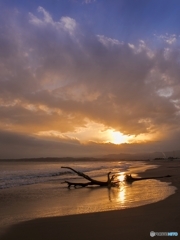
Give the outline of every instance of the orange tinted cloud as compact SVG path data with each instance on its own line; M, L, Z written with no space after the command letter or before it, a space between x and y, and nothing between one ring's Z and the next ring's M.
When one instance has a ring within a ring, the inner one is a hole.
M16 12L11 12L10 16L2 16L1 26L3 30L0 34L0 129L8 133L25 134L30 137L35 136L40 132L57 132L70 136L66 139L66 143L80 137L82 129L87 132L86 136L89 141L108 141L104 134L104 139L97 135L97 129L92 130L89 126L90 122L101 125L101 130L110 129L132 137L140 143L144 139L151 141L162 141L167 138L176 139L179 132L180 105L179 62L180 57L177 47L178 38L166 37L160 50L141 40L137 43L126 43L101 35L86 32L76 20L67 16L62 16L57 22L43 7L39 7L38 12L30 13L26 16ZM76 151L83 152L83 145L79 144ZM23 24L19 23L23 17ZM110 148L114 152L114 147Z

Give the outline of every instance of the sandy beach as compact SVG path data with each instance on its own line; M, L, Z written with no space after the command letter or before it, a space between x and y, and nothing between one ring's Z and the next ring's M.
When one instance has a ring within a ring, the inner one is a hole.
M125 209L117 211L113 211L69 216L57 217L51 217L31 220L14 225L9 228L0 239L3 240L12 240L16 239L21 240L37 240L41 239L46 240L55 239L70 240L107 239L139 239L137 240L151 239L150 234L151 231L158 232L178 232L180 235L180 214L179 210L180 194L180 161L173 160L175 161L163 161L149 162L152 164L156 164L160 165L158 168L149 170L139 175L143 177L154 176L172 175L172 177L163 179L161 181L172 182L172 185L177 187L176 193L172 195L164 200L155 203L133 208Z

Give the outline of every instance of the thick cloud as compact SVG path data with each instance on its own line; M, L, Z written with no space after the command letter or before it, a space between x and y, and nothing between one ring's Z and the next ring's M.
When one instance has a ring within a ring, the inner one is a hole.
M0 155L0 159L4 159L25 158L58 157L100 157L105 156L111 154L109 153L119 154L120 158L129 159L148 158L152 155L149 153L161 152L163 155L165 151L173 151L172 150L172 142L175 140L175 145L173 145L174 149L179 149L179 133L175 139L169 138L168 141L160 142L152 142L137 144L139 143L117 145L109 143L102 143L90 142L87 144L82 144L76 140L69 139L65 138L52 138L42 138L38 136L30 136L23 134L17 133L10 131L0 131L0 146L1 150ZM174 154L171 152L170 156ZM153 154L152 157L157 156Z
M102 35L96 35L86 32L76 20L66 16L62 16L59 21L54 21L52 16L42 7L38 7L37 12L22 15L18 10L5 13L1 18L0 49L0 128L4 130L29 134L37 134L42 131L58 131L59 133L76 132L79 127L86 128L89 121L101 124L106 128L111 128L126 134L139 136L143 134L154 136L154 140L160 140L179 131L180 109L180 66L179 38L175 35L155 36L158 47L147 44L144 40L140 40L138 44L121 42ZM160 48L157 41L161 41Z

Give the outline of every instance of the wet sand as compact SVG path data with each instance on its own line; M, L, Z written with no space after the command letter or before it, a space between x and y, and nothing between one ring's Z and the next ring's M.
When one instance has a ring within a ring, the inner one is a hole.
M163 181L173 182L171 183L178 188L174 194L162 201L143 206L123 210L77 215L58 217L53 217L37 219L24 222L18 224L10 227L0 239L3 240L13 239L24 240L37 240L41 239L46 240L54 240L58 239L67 240L71 240L108 239L139 239L137 240L151 239L150 235L150 231L159 232L178 232L180 236L180 213L179 209L180 197L180 161L173 160L175 161L163 161L150 162L150 164L155 164L162 165L156 169L152 169L140 174L142 177L155 176L172 175L171 178L160 179ZM179 239L178 235L175 239Z

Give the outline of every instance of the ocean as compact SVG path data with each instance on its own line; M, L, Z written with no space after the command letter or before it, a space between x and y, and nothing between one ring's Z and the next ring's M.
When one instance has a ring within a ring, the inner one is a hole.
M12 224L19 222L36 218L77 214L81 214L94 212L109 211L135 207L159 201L164 199L175 192L175 188L168 183L155 180L147 180L134 182L133 184L125 184L123 181L118 188L94 187L79 188L75 189L74 188L68 189L64 181L68 180L81 182L82 179L70 170L60 168L63 166L71 167L88 175L93 178L106 181L108 171L118 174L120 179L126 173L136 176L140 173L148 169L156 168L158 166L147 164L143 161L124 161L114 160L110 161L96 160L72 160L45 159L40 161L36 160L6 161L0 161L0 229L4 229Z
M71 167L77 170L77 171L81 171L88 175L88 174L92 177L97 178L101 177L106 176L109 171L120 173L126 172L129 173L133 171L134 168L134 172L147 170L146 169L155 167L156 166L145 165L145 163L140 161L98 161L96 160L92 161L84 160L86 161L80 160L73 160L59 161L55 159L50 160L46 159L42 160L22 160L17 161L13 160L9 161L0 161L0 189L12 188L15 187L40 183L51 181L51 182L56 181L62 182L68 179L76 179L77 177L72 171L60 168L63 166Z

